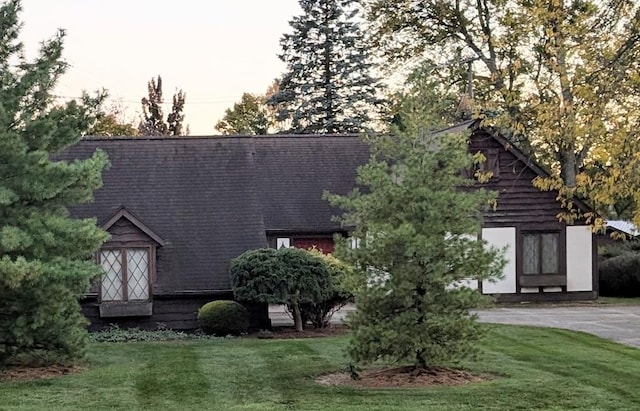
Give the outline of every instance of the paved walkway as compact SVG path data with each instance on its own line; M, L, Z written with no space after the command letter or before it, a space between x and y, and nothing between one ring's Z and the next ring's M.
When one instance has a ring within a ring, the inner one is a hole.
M480 320L484 322L552 327L561 328L585 332L635 347L640 347L640 306L617 306L576 306L497 308L479 312Z
M586 332L615 341L640 348L640 306L583 306L536 307L498 308L478 312L481 321L493 323L529 325L562 328ZM283 306L270 306L270 316L273 325L292 325L293 323ZM332 317L332 323L341 323L347 312L355 308L352 306L347 306Z

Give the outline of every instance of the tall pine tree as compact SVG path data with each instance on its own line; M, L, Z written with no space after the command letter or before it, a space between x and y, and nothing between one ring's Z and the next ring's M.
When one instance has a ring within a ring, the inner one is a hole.
M19 39L20 23L18 17L21 8L19 0L11 0L0 5L0 366L12 363L43 363L69 361L82 355L87 335L85 328L86 320L81 313L77 297L87 290L90 279L103 273L92 261L92 256L106 238L106 234L96 226L95 220L70 219L66 207L75 203L91 201L94 190L101 185L101 172L107 163L106 155L100 151L85 161L68 162L52 160L52 156L77 141L93 122L99 99L84 98L84 105L72 101L63 106L52 105L52 89L67 67L61 58L64 32L60 31L50 40L43 42L38 57L32 62L26 60Z
M299 0L304 13L289 21L294 33L284 35L281 40L282 52L280 59L287 64L287 70L282 77L279 92L270 99L270 103L278 107L278 120L290 124L289 133L332 133L365 131L370 129L381 101L376 95L377 80L371 76L372 65L367 45L363 41L364 36L357 22L358 6L356 0Z

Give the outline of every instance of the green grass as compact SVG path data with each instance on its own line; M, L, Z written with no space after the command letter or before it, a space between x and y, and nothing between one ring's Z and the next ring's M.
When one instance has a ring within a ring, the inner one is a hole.
M286 340L226 339L204 341L149 343L92 343L88 371L53 379L27 382L0 381L0 410L203 410L458 410L640 410L640 350L611 342L586 334L554 329L492 325L480 359L462 365L475 371L495 373L503 376L488 382L455 387L400 389L367 389L326 387L315 384L313 377L320 374L343 369L347 361L342 353L348 339L344 337L333 338Z

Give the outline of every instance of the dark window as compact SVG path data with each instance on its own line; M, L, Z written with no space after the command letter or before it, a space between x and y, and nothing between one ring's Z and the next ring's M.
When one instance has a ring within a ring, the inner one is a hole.
M101 301L108 302L148 301L150 296L150 269L151 265L150 256L150 248L135 248L124 248L102 249L99 254L100 264L105 272L101 284Z
M522 240L522 272L524 275L541 274L560 274L560 251L559 253L560 237L559 233L524 233Z

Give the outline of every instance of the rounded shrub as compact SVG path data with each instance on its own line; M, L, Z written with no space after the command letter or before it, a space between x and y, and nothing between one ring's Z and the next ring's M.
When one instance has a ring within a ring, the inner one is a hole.
M621 297L636 297L640 296L640 254L636 253L627 253L609 258L600 263L599 269L600 285L600 294L604 296Z
M228 300L218 300L207 303L198 310L198 319L201 328L205 333L219 336L234 335L239 335L247 332L249 323L249 315L247 309L241 304L237 302Z

